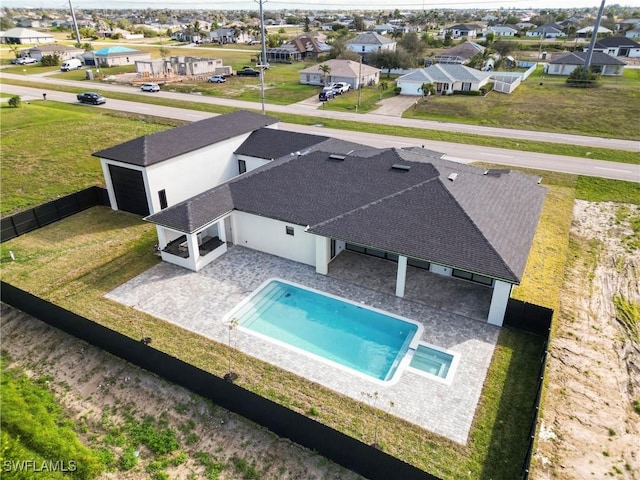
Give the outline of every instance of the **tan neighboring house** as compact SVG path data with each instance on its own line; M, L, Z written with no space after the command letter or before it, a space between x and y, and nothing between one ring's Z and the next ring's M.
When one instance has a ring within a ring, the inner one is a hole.
M141 60L135 62L137 73L145 77L152 77L160 75L175 75L186 76L209 75L228 75L232 74L232 67L224 65L222 59L183 56L173 56L168 59Z
M333 59L311 67L300 70L300 83L305 84L322 86L326 83L339 82L346 82L353 88L358 88L358 86L365 86L374 85L379 82L380 74L380 69L363 64L350 60ZM320 68L321 65L327 65L331 70L325 75Z
M84 53L83 49L71 46L54 44L47 44L45 45L37 46L29 49L23 50L28 56L37 59L35 60L41 61L43 56L58 55L60 61L68 60L74 58L80 58Z

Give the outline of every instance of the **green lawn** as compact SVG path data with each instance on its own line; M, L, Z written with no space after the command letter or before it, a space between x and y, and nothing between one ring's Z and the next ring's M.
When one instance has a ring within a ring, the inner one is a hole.
M493 92L484 97L458 95L446 96L433 96L420 102L418 108L406 111L405 117L531 130L557 132L640 140L640 122L635 121L640 103L640 84L637 73L628 73L624 78L604 79L602 87L597 89L579 89L566 87L563 77L545 75L539 70L509 95Z
M155 340L153 346L218 375L223 375L228 365L227 347L104 298L104 294L158 262L152 250L156 240L154 227L135 216L103 208L94 208L37 231L2 244L0 253L4 280L134 338L139 338L141 328ZM531 405L534 393L540 349L540 338L506 328L501 333L467 446L461 446L385 414L380 423L380 442L386 451L410 463L448 479L462 478L508 480L515 479L524 460L530 408L512 409L511 405ZM92 109L52 102L33 102L27 107L3 114L3 143L8 140L11 150L4 152L3 179L17 171L13 184L3 186L3 205L22 205L25 192L35 189L29 201L36 204L102 180L98 162L90 153L146 132L168 127ZM371 408L236 351L233 369L241 374L240 385L304 414L314 411L314 418L357 438L366 440L376 419ZM547 266L561 263L566 255L566 241L561 234L570 222L575 176L545 174L550 190L541 229L552 231L551 235L541 234L536 238L535 257L544 258ZM553 304L560 290L561 277L554 268L536 269L535 259L525 273L525 278L534 275L547 289L544 304ZM34 130L47 139L59 130L60 121L69 133L62 142L43 142L35 153L26 155L19 147L21 138L33 138ZM539 302L536 291L524 284L519 297ZM77 178L70 174L79 164L86 169ZM79 149L70 155L63 146L69 144ZM14 251L15 261L9 261L9 250Z

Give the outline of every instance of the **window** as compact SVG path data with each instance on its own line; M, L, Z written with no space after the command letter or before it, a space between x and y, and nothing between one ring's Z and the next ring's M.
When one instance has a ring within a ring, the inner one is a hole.
M484 276L464 271L463 270L453 269L452 272L452 276L455 277L465 279L473 282L478 283L489 286L493 285L493 281L491 278Z
M238 160L239 175L240 174L242 174L246 172L246 161L244 160Z
M160 204L160 208L163 209L167 208L168 204L167 200L166 191L165 189L158 191L159 200Z
M294 236L294 228L290 226L286 226L286 234L289 235Z

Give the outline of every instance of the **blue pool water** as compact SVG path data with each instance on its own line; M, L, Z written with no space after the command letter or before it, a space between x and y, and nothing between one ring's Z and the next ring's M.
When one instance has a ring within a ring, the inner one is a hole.
M417 324L334 297L328 296L281 281L271 280L257 291L231 315L237 319L240 326L319 356L383 381L391 379L418 330Z
M421 343L416 349L410 364L411 367L441 378L446 379L452 364L453 359L453 355L447 353L440 350L434 349Z

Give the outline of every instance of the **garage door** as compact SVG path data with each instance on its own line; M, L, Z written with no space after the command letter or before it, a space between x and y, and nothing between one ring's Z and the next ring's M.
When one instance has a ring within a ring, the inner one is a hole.
M140 171L113 165L109 165L109 169L118 209L140 215L148 215L149 211L142 172Z

